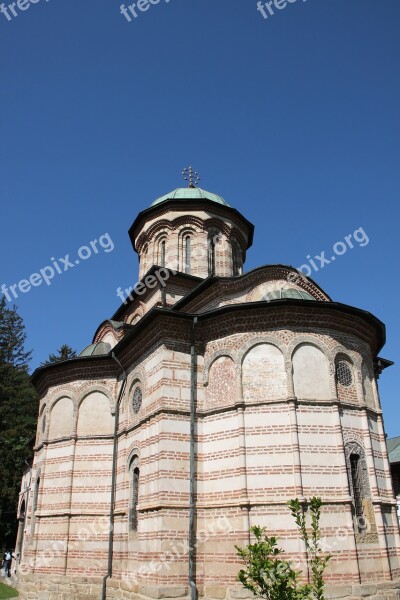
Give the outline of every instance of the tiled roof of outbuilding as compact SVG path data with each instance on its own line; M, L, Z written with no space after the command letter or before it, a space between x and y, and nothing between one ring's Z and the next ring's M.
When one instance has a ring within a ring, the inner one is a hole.
M387 445L389 457L389 462L391 463L395 463L400 462L400 436L393 438L387 440Z

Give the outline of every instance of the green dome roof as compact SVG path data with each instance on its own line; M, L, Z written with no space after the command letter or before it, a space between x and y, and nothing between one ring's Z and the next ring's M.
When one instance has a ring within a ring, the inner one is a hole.
M279 290L272 291L267 293L263 299L268 301L288 298L289 299L293 298L294 299L312 300L315 301L316 299L306 291L293 288L282 288Z
M173 191L158 198L150 206L155 206L167 200L194 200L203 199L210 200L217 203L226 206L230 206L222 197L218 195L204 190L200 188L178 188Z
M79 355L79 357L96 356L104 355L108 354L111 350L111 345L106 342L96 342L98 343L93 343L87 346Z

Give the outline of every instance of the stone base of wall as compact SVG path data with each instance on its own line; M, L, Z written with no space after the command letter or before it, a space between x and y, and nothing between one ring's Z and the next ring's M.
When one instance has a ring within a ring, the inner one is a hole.
M21 600L100 600L102 593L102 579L93 577L70 577L46 575L34 575L26 574L13 579L13 585L18 589ZM123 580L112 579L107 581L107 600L189 600L189 588L184 586L137 585L131 584ZM325 597L330 600L400 600L400 580L361 584L325 585ZM254 596L244 588L215 585L216 586L198 586L198 595L200 600L254 600Z

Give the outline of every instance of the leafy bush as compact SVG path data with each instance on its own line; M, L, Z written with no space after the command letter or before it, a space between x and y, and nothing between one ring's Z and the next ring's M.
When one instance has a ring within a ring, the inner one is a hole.
M320 539L320 516L321 498L312 497L309 504L311 519L311 532L307 532L306 521L301 504L297 499L290 501L288 505L299 529L300 536L305 545L307 566L312 575L310 583L301 583L301 572L294 570L290 562L282 558L283 550L278 547L277 538L267 536L265 528L254 525L251 529L256 541L243 548L235 545L238 555L245 564L245 568L239 571L238 579L246 589L250 590L256 596L270 600L324 600L324 587L323 574L331 555L321 556Z
M311 535L307 534L306 519L300 503L297 499L290 501L288 504L292 514L299 529L301 537L305 544L306 548L307 563L309 570L312 574L312 597L318 600L324 600L324 585L323 574L332 555L321 556L320 543L320 510L322 502L320 498L314 497L310 499L311 531Z

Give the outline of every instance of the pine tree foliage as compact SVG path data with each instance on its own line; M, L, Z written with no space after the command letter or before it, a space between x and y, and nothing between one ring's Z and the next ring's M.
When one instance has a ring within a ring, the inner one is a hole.
M64 344L57 350L58 354L50 354L48 359L41 364L41 366L46 366L52 364L58 363L76 357L77 355L76 351L72 349L69 345Z
M7 308L4 296L0 301L0 457L0 549L6 545L13 546L15 542L17 526L16 516L18 504L21 478L25 460L32 455L32 448L35 436L38 401L37 394L30 382L28 370L28 363L30 359L30 352L26 352L25 347L26 336L23 320L18 314L15 307L11 309Z

